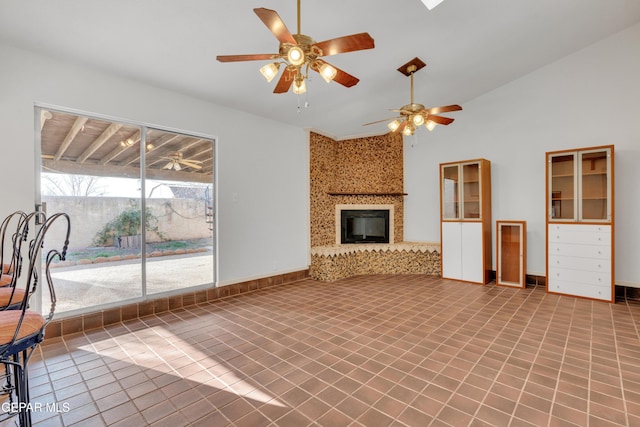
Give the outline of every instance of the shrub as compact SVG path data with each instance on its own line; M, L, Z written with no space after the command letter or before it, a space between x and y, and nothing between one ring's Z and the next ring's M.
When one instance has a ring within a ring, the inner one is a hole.
M94 243L98 246L105 246L123 236L131 236L141 234L141 210L137 208L130 208L120 213L116 218L104 225L102 229L98 232L94 238ZM152 214L149 208L145 209L145 226L146 230L154 232L159 238L164 240L165 236L158 230L158 218Z

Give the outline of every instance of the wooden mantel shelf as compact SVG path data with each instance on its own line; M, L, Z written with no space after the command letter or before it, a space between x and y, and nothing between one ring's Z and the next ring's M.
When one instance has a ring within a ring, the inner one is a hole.
M405 196L409 193L397 192L348 192L330 191L326 193L331 196Z

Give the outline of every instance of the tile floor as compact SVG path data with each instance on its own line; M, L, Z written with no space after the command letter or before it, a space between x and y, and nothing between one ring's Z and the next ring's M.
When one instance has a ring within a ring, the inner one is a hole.
M524 290L467 284L420 275L398 276L360 276L329 283L307 280L74 335L47 340L30 364L32 401L42 406L33 416L36 426L198 426L487 426L597 426L640 425L640 303L622 301L612 304L546 294L543 287L535 286Z

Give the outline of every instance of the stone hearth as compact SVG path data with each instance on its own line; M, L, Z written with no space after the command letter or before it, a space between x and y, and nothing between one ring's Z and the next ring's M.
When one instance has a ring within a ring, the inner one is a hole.
M309 273L311 278L323 281L332 281L356 275L371 274L417 274L440 275L440 243L432 243L404 242L392 244L353 244L316 247L311 249L311 262Z

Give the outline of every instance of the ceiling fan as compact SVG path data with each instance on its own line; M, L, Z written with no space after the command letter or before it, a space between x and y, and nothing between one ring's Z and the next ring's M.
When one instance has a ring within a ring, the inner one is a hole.
M198 170L202 169L201 165L202 161L195 160L191 160L183 159L183 154L180 152L174 152L165 157L161 157L170 161L162 169L174 170L178 171L182 170L182 166L189 167Z
M414 103L414 87L413 74L422 68L427 65L423 61L416 57L399 68L398 71L411 78L411 94L410 103L398 109L389 110L400 113L400 116L376 121L364 124L364 126L378 123L394 119L388 124L388 128L393 132L400 131L406 136L412 135L419 126L423 124L431 131L439 124L444 125L448 125L454 121L454 119L441 116L438 114L442 113L462 110L461 106L455 104L451 105L431 108L427 108L422 104Z
M260 68L262 74L268 82L272 81L278 73L281 66L285 66L284 70L274 89L274 93L286 93L293 84L293 93L300 94L306 92L306 85L305 81L308 77L309 69L319 73L327 83L334 81L346 87L351 87L358 83L359 79L339 69L324 61L321 57L343 53L374 48L374 41L368 33L360 33L317 42L308 35L301 34L300 25L300 0L297 0L297 34L291 34L276 11L264 8L254 8L255 13L280 42L278 54L222 55L216 56L219 62L231 62L261 60L276 60Z

